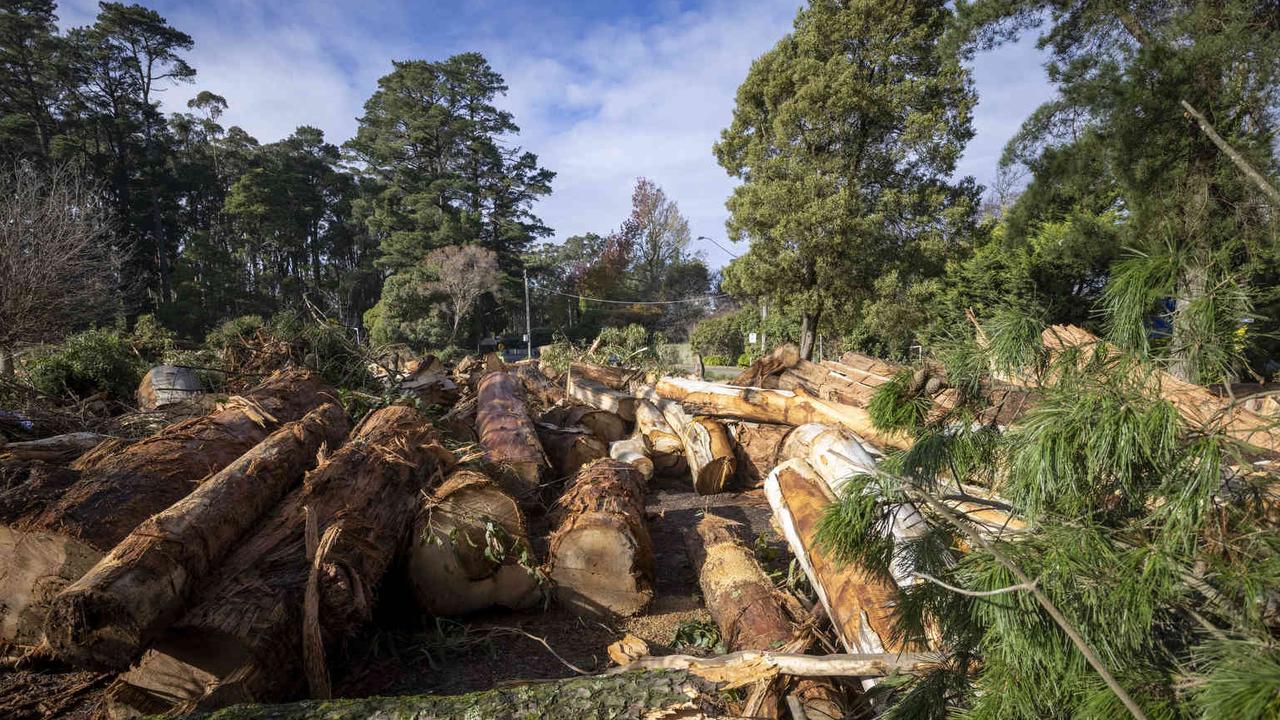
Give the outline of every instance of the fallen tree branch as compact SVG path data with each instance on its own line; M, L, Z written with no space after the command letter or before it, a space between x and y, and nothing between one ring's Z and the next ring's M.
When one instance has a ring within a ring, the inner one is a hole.
M707 658L688 655L671 655L641 658L621 667L610 670L605 674L615 674L637 670L687 670L692 674L710 682L726 683L725 689L751 684L779 674L806 677L884 677L892 674L922 672L937 665L939 659L934 655L915 653L874 653L814 655L760 651L740 651L720 656Z

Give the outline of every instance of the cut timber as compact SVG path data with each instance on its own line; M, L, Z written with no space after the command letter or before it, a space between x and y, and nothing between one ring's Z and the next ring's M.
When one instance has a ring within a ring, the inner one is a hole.
M608 411L617 415L625 421L630 422L635 420L635 398L628 394L607 387L588 378L579 378L570 373L567 383L566 391L568 395L578 401L599 409Z
M521 560L529 561L528 533L523 515L515 499L484 474L471 470L457 470L427 496L417 516L408 564L408 573L414 595L422 611L435 616L459 615L494 606L518 609L531 606L539 600L538 585L532 569L521 565Z
M592 381L612 390L625 391L629 378L637 372L628 368L613 366L604 366L579 362L573 362L570 367L570 377L576 379L584 379Z
M338 643L368 618L380 579L396 553L404 550L424 493L452 464L452 455L438 444L439 436L416 409L396 405L373 412L353 433L350 440L313 470L224 561L217 574L196 596L196 604L158 639L132 669L122 675L107 697L111 717L213 709L236 703L272 701L294 697L303 687L305 627L321 635L320 649ZM315 614L309 618L303 613L310 577L313 581ZM315 537L323 538L313 560L309 555Z
M911 437L905 434L884 432L876 429L865 409L822 400L797 392L751 388L742 388L699 381L667 377L661 380L655 390L660 396L678 402L689 412L750 421L792 425L800 425L814 422L841 426L878 445L905 449L911 446Z
M453 405L457 400L461 391L457 384L448 374L442 362L434 355L428 355L419 361L413 370L398 386L401 393L415 397L425 406L434 405Z
M723 491L736 470L733 446L723 425L715 419L690 415L678 403L662 398L653 387L641 385L637 389L637 399L648 401L658 408L670 427L678 433L683 447L686 461L696 491L700 494L713 494Z
M834 499L822 477L804 460L789 460L776 467L766 481L765 491L775 516L793 553L808 577L845 648L852 653L906 652L915 649L904 645L894 638L893 609L897 600L897 589L893 584L854 565L838 562L816 544L817 523Z
M170 365L160 365L151 368L145 375L136 391L136 401L140 410L149 411L169 405L186 401L204 393L204 387L192 368Z
M699 582L707 608L716 622L726 646L733 650L776 650L793 640L796 633L777 590L744 542L743 531L741 524L708 513L698 524L695 530L687 530L685 536L686 547L691 563L698 574Z
M540 718L598 720L718 720L736 717L725 704L715 685L685 671L672 670L583 677L508 686L457 696L407 696L309 701L283 705L242 706L207 715L205 720L385 720L508 720Z
M220 411L169 426L156 435L100 459L81 473L79 481L36 514L13 519L0 526L0 639L27 645L39 642L49 599L84 573L144 520L184 497L208 477L243 455L282 423L295 420L320 403L329 392L318 375L305 371L287 371L273 376L243 397L232 398Z
M779 454L784 440L793 428L785 425L766 424L743 421L732 421L724 423L733 442L737 466L737 486L742 489L757 488L762 486L766 477L779 462Z
M108 436L90 432L76 432L29 441L9 443L0 447L0 459L27 460L38 460L54 463L69 463L96 447L101 443L112 438Z
M656 473L660 475L676 475L688 468L684 456L684 446L679 434L673 429L659 409L650 400L638 399L635 406L636 420L636 429L644 438Z
M235 461L202 483L196 490L167 509L143 522L87 573L54 598L45 627L45 635L58 658L77 666L125 669L159 633L179 615L194 587L207 576L250 528L316 463L316 455L325 447L336 449L346 436L350 425L341 407L329 402L299 420L282 427Z
M936 656L911 653L863 653L816 655L761 651L739 651L716 657L702 657L687 655L670 655L642 658L624 666L607 671L607 676L641 670L687 670L691 675L722 685L722 689L741 687L782 675L801 677L853 677L876 678L898 673L918 674L937 668Z
M536 398L545 409L565 401L566 397L564 390L561 386L553 382L539 370L537 365L529 361L522 361L512 366L512 370L524 386L527 396Z
M570 427L583 426L606 444L625 438L627 434L627 423L614 413L571 401L571 404L558 405L549 408L538 418L541 422L561 427Z
M654 473L654 464L649 455L649 451L643 437L638 434L630 438L611 443L609 447L609 455L612 459L627 463L639 471L646 482L652 478Z
M480 380L476 418L476 426L480 441L489 460L503 469L498 481L523 504L538 502L542 472L548 463L533 423L526 411L520 392L520 384L510 372L500 371L487 374Z
M558 478L564 478L574 474L590 461L609 456L609 446L583 426L561 427L545 423L537 423L537 434Z
M644 521L644 480L640 472L628 464L611 459L601 459L583 468L565 491L557 507L557 523L549 544L549 576L555 584L557 599L574 611L602 616L630 616L643 610L651 601L654 566L652 543Z
M866 408L879 387L890 379L863 372L847 366L826 362L820 364L801 360L794 367L786 369L778 377L777 388L791 390L799 389L812 396L824 400Z
M747 387L776 387L776 375L787 369L795 366L800 360L799 348L795 344L787 343L777 348L769 354L757 360L730 382L731 385Z

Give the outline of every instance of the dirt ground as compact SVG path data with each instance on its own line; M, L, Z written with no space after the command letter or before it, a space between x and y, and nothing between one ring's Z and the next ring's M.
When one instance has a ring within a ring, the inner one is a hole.
M786 571L786 547L770 523L771 513L760 489L701 497L693 493L686 478L654 478L646 504L647 520L655 551L656 581L654 602L643 615L610 621L580 618L554 606L519 612L488 612L457 619L423 617L413 606L402 578L393 573L382 590L375 624L331 657L335 695L342 697L411 694L456 694L522 681L570 677L579 672L594 673L608 668L607 646L629 632L647 641L653 654L703 651L673 644L679 626L689 621L711 621L699 593L695 574L685 554L684 536L707 510L744 523L763 541L761 556L777 570ZM36 666L25 670L0 670L0 718L11 720L58 718L85 720L101 717L101 698L113 675ZM540 556L545 556L546 518L532 518L530 524Z

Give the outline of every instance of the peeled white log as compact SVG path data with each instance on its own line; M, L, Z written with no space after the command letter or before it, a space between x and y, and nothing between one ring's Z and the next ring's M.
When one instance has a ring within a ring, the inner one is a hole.
M630 464L640 472L646 482L650 480L654 473L654 464L649 456L647 447L642 436L638 434L630 438L613 442L609 447L609 454L613 459Z
M611 389L592 380L581 377L575 377L570 373L567 383L566 392L569 396L581 402L596 408L614 413L624 420L629 422L635 420L635 398L623 392Z

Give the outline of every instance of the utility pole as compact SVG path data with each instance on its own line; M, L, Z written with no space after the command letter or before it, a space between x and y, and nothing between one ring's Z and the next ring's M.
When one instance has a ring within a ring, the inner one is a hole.
M762 301L761 306L761 342L760 347L762 356L767 352L767 342L765 325L767 320L767 301Z
M527 358L532 360L532 343L531 324L530 301L528 279L527 269L523 269L523 273L525 302Z

